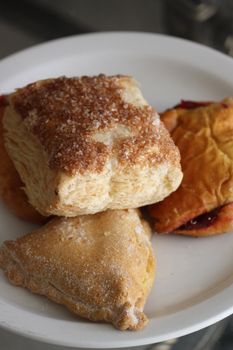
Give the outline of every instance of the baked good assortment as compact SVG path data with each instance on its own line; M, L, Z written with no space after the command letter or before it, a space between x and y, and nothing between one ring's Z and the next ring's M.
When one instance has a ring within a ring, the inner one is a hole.
M2 121L5 109L7 105L7 97L0 96L0 195L8 208L18 217L26 221L39 224L44 222L48 220L48 218L43 216L31 206L23 189L23 184L18 173L15 168L13 163L5 149L3 134L3 125Z
M8 206L16 215L28 221L48 223L34 231L13 241L5 241L0 249L0 266L11 283L28 289L66 307L75 314L93 321L103 321L111 323L120 330L138 330L143 328L148 320L143 309L154 280L155 264L150 240L151 228L137 208L150 204L149 211L155 222L155 228L159 233L172 232L196 236L210 235L227 231L233 227L233 194L232 190L233 158L233 99L229 98L219 103L185 101L161 115L162 123L158 114L144 99L136 82L132 77L119 75L115 76L100 75L93 77L68 78L63 77L38 81L20 89L0 100L0 165L1 195Z
M55 218L41 228L14 241L6 241L2 246L0 252L0 265L8 279L15 285L24 287L35 293L43 295L55 302L64 305L74 313L93 321L104 321L112 323L117 328L121 330L137 330L143 328L147 322L147 318L143 312L143 308L154 279L155 266L150 239L150 226L140 218L139 212L135 209L107 211L93 215L88 215L70 218Z
M8 97L9 104L4 114L5 144L8 152L25 186L25 191L31 204L44 216L57 215L70 217L85 214L91 214L109 209L136 208L160 201L179 186L182 176L179 153L155 110L145 101L135 80L128 76L110 76L100 75L93 77L70 78L64 77L39 81L17 90Z
M151 230L148 223L142 219L140 211L134 208L161 200L179 186L182 178L179 152L155 110L147 104L133 78L128 76L110 76L100 75L95 77L68 78L63 77L35 82L5 97L2 105L1 128L1 151L5 173L0 174L2 178L2 196L14 213L28 221L50 220L45 226L14 241L5 241L0 249L0 265L9 281L18 286L24 287L35 293L43 295L55 302L64 305L74 313L90 320L111 322L117 328L123 330L135 330L143 328L148 321L143 309L154 279L155 264L150 240ZM61 217L53 218L49 215L56 215Z
M196 236L204 236L218 234L230 231L233 227L233 141L233 98L227 98L222 101L217 103L211 102L199 102L185 101L173 108L168 110L161 114L161 119L169 131L175 143L178 147L180 151L182 169L184 174L182 182L179 188L165 199L159 203L152 205L149 209L151 215L155 221L155 228L157 232L162 233L174 232L175 233Z

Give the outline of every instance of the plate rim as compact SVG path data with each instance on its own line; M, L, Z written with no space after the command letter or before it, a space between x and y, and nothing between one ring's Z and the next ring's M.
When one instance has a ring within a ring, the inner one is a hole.
M0 59L0 65L6 61L7 61L23 54L27 54L37 49L43 49L48 46L48 47L52 44L59 44L68 40L73 39L77 40L96 36L96 37L113 36L141 36L158 38L171 40L178 43L182 43L188 45L211 52L216 55L223 57L232 63L232 58L228 55L211 47L205 45L200 43L196 42L183 38L165 34L142 31L99 31L97 32L91 32L79 34L75 34L61 37L45 41L45 42L38 43L17 51Z
M119 339L121 334L132 334L134 338L119 340L118 338L117 342L112 343L112 340L108 341L100 339L96 345L96 340L79 340L78 345L76 341L60 339L58 343L53 336L44 335L12 325L0 319L0 327L15 334L31 339L50 344L64 346L89 349L108 349L148 345L187 335L194 332L209 326L229 316L233 313L233 304L230 308L223 310L217 314L214 312L199 323L188 325L182 329L175 330L169 333L169 337L165 334L158 336L154 336L152 335L138 339L139 332L122 332L116 329L112 329L113 325L108 325L114 332ZM233 289L233 284L232 284L216 295L213 296L185 309L168 316L159 317L165 322L170 321L171 323L173 315L178 315L179 319L183 319L183 315L187 309L192 309L194 315L199 313L202 308L203 304L209 304L210 310L212 305L216 303L216 298L221 300L223 297L225 300L225 290L228 289L229 298L232 299ZM21 317L27 314L31 315L37 319L49 319L51 323L55 321L48 317L33 313L29 311L20 309ZM104 323L88 323L90 325L102 327ZM55 322L63 323L63 322L72 324L74 322L70 321L56 320ZM151 325L153 321L152 319L146 329ZM88 324L84 321L84 328ZM0 300L0 309L3 304ZM12 305L10 305L11 309Z
M176 337L182 336L201 329L221 320L233 313L233 302L231 307L223 308L216 316L216 312L212 312L212 315L207 316L197 323L169 333L163 336L153 335L140 337L141 332L134 333L134 338L129 336L127 340L125 336L120 339L120 332L116 330L118 337L117 342L111 343L109 341L98 339L98 344L95 344L95 340L86 339L84 342L79 339L74 340L60 339L58 341L48 334L36 333L16 326L16 324L10 324L0 317L0 327L8 330L12 332L29 338L38 340L42 342L59 345L88 348L118 348L128 346L137 346L150 344ZM119 37L126 39L126 37L136 37L139 41L139 37L148 38L170 42L178 45L200 50L202 54L213 55L217 60L227 62L233 73L233 60L228 56L211 48L183 39L155 33L114 31L115 32L103 32L89 33L60 38L36 45L15 53L0 60L0 70L12 64L19 59L22 60L29 55L35 55L38 51L48 50L52 52L53 47L63 45L61 44L76 41L89 40L93 38L102 38ZM233 295L233 284L213 296L189 308L202 308L202 304L207 304L212 301L224 297L224 291L229 290L230 294ZM20 309L23 314L30 314L34 317L38 318L49 318L36 314ZM0 300L0 310L8 305ZM181 314L187 310L187 308L174 314ZM167 316L161 317L166 319ZM149 322L152 324L153 320Z

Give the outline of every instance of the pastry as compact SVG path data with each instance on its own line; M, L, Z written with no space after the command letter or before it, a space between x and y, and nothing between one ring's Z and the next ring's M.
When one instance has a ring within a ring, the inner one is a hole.
M43 227L14 241L5 241L0 250L0 265L9 281L18 286L24 287L35 293L43 295L55 302L64 305L75 314L93 321L105 321L113 324L120 330L137 330L143 328L147 322L147 318L143 312L143 307L153 282L155 266L149 235L150 231L148 224L141 219L136 209L107 211L97 214L70 218L55 218Z
M179 105L174 108L167 111L161 115L161 119L170 132L173 139L180 151L181 155L181 163L184 176L180 187L164 200L159 203L152 205L149 209L151 215L155 220L155 226L158 233L166 233L173 232L181 234L196 236L203 236L223 233L232 230L233 226L233 106L233 98L227 98L218 103L210 102L200 102L184 101Z
M69 217L94 213L109 209L135 208L160 201L178 187L182 177L179 152L160 120L158 114L145 101L134 79L128 76L110 76L101 75L93 77L69 78L63 77L35 82L9 95L10 106L5 109L4 120L6 147L25 186L25 191L31 204L43 215L51 214Z
M29 203L26 195L22 188L23 184L15 168L13 163L7 153L4 145L2 120L5 108L6 108L7 102L6 98L4 96L0 96L0 194L3 200L9 209L18 217L26 221L36 223L40 223L45 222L46 218L39 214Z

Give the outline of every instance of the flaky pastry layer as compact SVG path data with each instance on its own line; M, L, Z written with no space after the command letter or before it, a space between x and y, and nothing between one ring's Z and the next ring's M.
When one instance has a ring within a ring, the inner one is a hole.
M0 194L4 202L11 211L18 217L26 221L34 223L41 223L46 222L47 218L41 215L29 204L28 199L23 189L23 184L18 173L17 172L14 165L7 152L4 144L3 129L2 119L3 117L7 102L6 103L6 99L3 95L0 99Z
M185 102L176 108L167 111L161 115L161 119L170 132L173 139L180 151L181 155L181 164L184 175L182 182L179 188L160 203L151 206L149 210L155 221L156 230L161 233L176 232L182 234L186 234L199 236L220 233L228 231L232 229L232 221L229 217L229 209L233 200L233 99L227 98L218 103L205 102L200 108L196 102L194 106L188 106L185 109ZM201 229L195 229L195 224L192 229L180 229L180 227L191 220L196 221L195 218L203 214L207 214L217 208L221 208L217 221L205 228Z

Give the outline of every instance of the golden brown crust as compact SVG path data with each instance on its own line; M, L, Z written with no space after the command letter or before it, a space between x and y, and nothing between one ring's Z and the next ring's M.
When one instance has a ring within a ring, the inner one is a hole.
M108 211L94 215L84 216L73 218L56 218L43 227L14 241L6 241L0 250L0 265L11 282L16 285L25 287L35 293L41 294L56 302L64 305L74 313L94 321L104 321L113 323L120 330L129 329L136 330L144 327L148 320L143 312L144 304L153 282L154 274L154 260L150 241L148 237L149 227L143 224L136 210Z
M3 129L2 120L6 104L2 97L0 103L0 194L3 200L9 209L18 217L26 221L36 223L44 223L47 219L38 213L29 203L26 195L23 189L23 184L15 168L13 163L5 150L3 134Z
M64 171L73 174L77 172L93 171L102 172L110 153L117 153L121 163L146 165L157 163L166 159L178 165L176 149L168 136L166 130L157 123L157 114L149 105L137 106L131 103L127 103L123 97L124 91L124 81L132 81L132 77L122 76L107 77L103 75L92 77L70 78L63 77L36 82L18 90L11 97L12 106L26 121L29 130L38 138L46 153L52 169ZM101 142L95 141L93 137L98 131L100 133L121 125L133 132L134 137L125 138L115 144L113 148ZM163 145L163 153L161 158L157 153L151 151L151 146L156 144Z
M233 194L232 190L233 178L233 98L228 98L219 103L211 103L203 107L188 109L178 107L178 108L167 111L161 115L161 119L171 132L171 135L181 154L181 164L184 175L182 182L179 188L160 203L151 206L149 210L155 221L156 230L161 233L176 232L179 227L203 213L207 213L216 208L220 207L233 201ZM212 233L220 233L221 230L219 221L218 228L211 231L209 226L207 231ZM226 230L225 223L221 222L223 226L222 231ZM200 229L196 234L203 235ZM187 234L191 234L189 229ZM231 222L229 228L231 228Z

